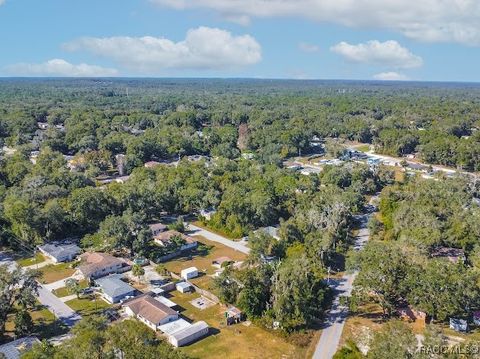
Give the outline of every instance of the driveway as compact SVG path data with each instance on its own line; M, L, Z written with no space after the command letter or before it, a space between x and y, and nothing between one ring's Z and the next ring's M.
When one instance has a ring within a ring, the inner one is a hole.
M0 265L6 265L8 270L11 271L12 271L17 268L17 264L10 255L9 253L5 252L0 252Z
M81 319L81 316L64 303L57 297L53 294L46 288L40 284L38 288L38 300L45 306L60 320L69 327L71 327L77 322Z
M325 320L322 333L313 356L314 359L331 359L336 352L341 338L346 319L348 315L348 307L340 304L340 298L344 296L350 297L353 287L353 283L358 273L355 272L351 274L346 274L339 280L331 280L330 287L334 290L335 296L332 306ZM369 239L370 233L367 225L371 214L363 214L356 218L360 223L360 228L355 238L354 250L358 251L362 249Z
M75 274L71 276L48 284L44 284L43 286L48 290L52 291L61 288L66 287L66 282L70 279L76 279L79 281L83 279L83 276L80 274Z
M189 224L187 229L190 231L192 236L201 236L211 241L217 242L222 244L233 249L246 254L249 254L250 250L243 242L238 242L231 240L219 235L199 227L191 224Z
M74 325L78 321L82 318L74 311L53 294L43 285L39 284L38 290L38 294L37 298L40 303L46 307L60 320L65 324L70 327ZM0 265L8 265L11 270L15 269L18 265L16 263L7 252L0 252Z

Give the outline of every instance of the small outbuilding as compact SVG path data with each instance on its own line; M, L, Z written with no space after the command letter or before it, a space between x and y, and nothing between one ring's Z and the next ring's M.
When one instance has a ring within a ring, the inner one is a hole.
M233 306L229 307L225 313L225 314L227 325L230 325L238 323L245 320L245 316L243 312L239 309Z
M187 280L198 277L198 269L195 267L188 267L190 268L183 269L181 272L181 276L183 279Z
M184 346L197 340L208 334L209 330L209 327L207 323L203 321L200 321L195 323L190 326L183 329L175 332L167 337L169 341L173 346L178 347Z
M450 318L449 324L450 328L458 332L467 332L468 328L468 324L466 320L462 319L452 318Z
M190 292L192 289L191 285L188 283L184 282L180 282L176 284L176 290L177 290L182 293Z
M473 314L473 321L476 326L480 326L480 311L475 311Z

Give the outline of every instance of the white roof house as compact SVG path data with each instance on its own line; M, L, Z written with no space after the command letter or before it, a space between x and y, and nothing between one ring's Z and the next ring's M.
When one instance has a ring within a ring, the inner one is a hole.
M188 267L190 268L183 269L181 272L181 277L187 280L193 278L198 277L198 269L195 267Z

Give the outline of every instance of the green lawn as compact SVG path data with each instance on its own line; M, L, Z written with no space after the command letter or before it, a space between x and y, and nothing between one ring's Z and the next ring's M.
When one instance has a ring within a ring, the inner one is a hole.
M45 257L40 253L36 253L34 257L29 257L21 258L17 260L16 261L17 264L22 267L25 267L37 264L42 263L45 261Z
M64 297L74 294L69 291L67 287L62 287L53 291L53 294L60 298L60 297ZM88 286L88 282L87 280L83 280L79 282L80 288L87 288Z
M75 269L72 266L72 262L68 263L62 263L53 265L53 264L40 268L39 270L41 274L40 281L44 284L52 283L69 277L75 273Z
M94 295L89 295L79 299L75 299L65 302L69 307L76 311L82 316L89 316L101 313L105 309L112 307L111 305L107 303L98 296L95 301Z
M33 309L29 311L32 318L34 324L34 328L32 334L42 339L47 339L56 336L64 334L68 332L68 328L63 323L56 319L54 315L47 309L39 303ZM9 314L5 327L6 331L5 335L8 337L13 337L15 328L14 323L14 314Z
M369 144L366 144L358 146L356 148L358 151L367 152L370 150L370 146Z
M226 327L224 314L225 308L217 304L204 310L199 310L189 303L193 299L201 296L197 293L189 294L183 294L177 291L172 291L170 299L183 308L181 314L194 321L205 320L211 327L211 335L181 349L181 351L193 357L201 359L204 358L214 359L233 358L256 358L260 359L269 358L304 358L306 354L307 348L302 348L288 342L276 333L265 330L254 324L247 326L240 324Z

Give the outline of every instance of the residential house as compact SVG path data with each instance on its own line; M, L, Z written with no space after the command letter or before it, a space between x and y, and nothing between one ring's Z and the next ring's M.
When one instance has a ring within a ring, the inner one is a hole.
M108 302L112 304L121 302L122 301L129 297L134 297L136 293L136 289L132 287L121 279L124 277L120 274L113 274L96 280L95 281L96 285L99 286L102 292L102 297Z
M202 209L201 211L200 209L200 214L205 220L210 221L212 217L216 212L216 210L214 209Z
M161 233L167 230L167 226L161 223L153 223L155 224L150 224L149 227L152 233L152 236L157 236Z
M2 345L0 345L0 355L6 359L20 359L23 354L28 351L32 348L34 344L40 343L39 339L33 336L28 336L30 337L26 337L18 339Z
M173 230L170 230L160 233L153 238L156 244L163 247L167 247L172 241L172 237L178 237L182 238L185 242L179 249L180 252L196 248L198 244L196 240L191 237L177 231Z
M278 227L271 226L267 226L259 229L254 232L256 233L261 232L270 236L278 240L280 240L280 238L278 232Z
M125 309L125 313L132 317L135 317L149 327L156 331L160 326L178 319L178 313L174 310L147 294L135 298L127 301L122 305Z
M118 273L127 269L128 267L127 263L123 259L115 257L109 254L96 252L87 252L80 256L82 263L78 267L78 272L84 276L84 278L98 278L114 273Z
M71 261L82 251L77 245L70 243L48 243L38 247L39 251L45 256L52 260L54 263L67 262Z
M184 346L195 341L208 334L209 330L209 327L207 323L203 321L199 321L185 328L180 330L173 333L168 336L168 341L176 347Z

